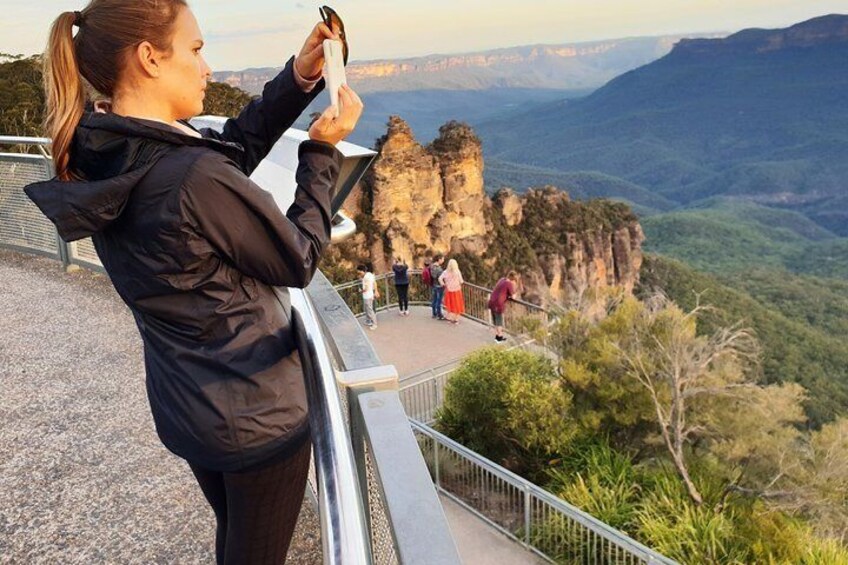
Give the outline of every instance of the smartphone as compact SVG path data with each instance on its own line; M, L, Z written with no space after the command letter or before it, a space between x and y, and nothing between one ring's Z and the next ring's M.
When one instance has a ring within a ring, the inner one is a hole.
M340 106L339 89L342 85L347 84L346 79L344 63L343 47L341 42L335 40L327 39L323 41L323 47L324 53L326 82L330 95L331 104L336 108L335 117L339 117Z

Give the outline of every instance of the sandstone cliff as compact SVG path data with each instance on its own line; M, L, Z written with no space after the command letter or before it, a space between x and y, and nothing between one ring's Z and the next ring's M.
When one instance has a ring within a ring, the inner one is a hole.
M417 143L408 125L397 116L390 118L387 133L376 144L380 155L344 207L356 220L360 228L356 238L333 249L329 262L351 265L359 260L371 260L377 272L389 271L392 256L400 256L420 267L424 258L438 252L458 258L467 275L481 284L491 284L503 272L513 267L521 273L525 296L534 301L565 300L588 291L617 286L630 293L637 281L642 258L641 246L644 236L635 216L625 205L601 200L584 203L572 201L564 190L548 187L519 195L506 188L490 198L484 188L481 142L468 125L452 121L441 127L439 135L428 147Z

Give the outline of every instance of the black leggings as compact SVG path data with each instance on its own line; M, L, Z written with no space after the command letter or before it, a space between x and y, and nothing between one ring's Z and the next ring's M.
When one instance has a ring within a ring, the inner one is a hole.
M235 473L224 473L211 471L189 464L206 498L211 505L217 519L216 544L217 565L249 564L281 564L285 561L304 497L311 452L311 442L307 440L294 453L282 460L254 471Z
M398 295L399 309L401 311L408 311L409 307L408 294L409 284L405 285L396 285L396 290Z

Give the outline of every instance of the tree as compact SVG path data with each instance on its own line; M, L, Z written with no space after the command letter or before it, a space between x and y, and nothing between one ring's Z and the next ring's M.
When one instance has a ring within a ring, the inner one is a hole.
M237 116L241 111L253 98L247 93L226 83L218 82L210 82L208 85L204 102L204 114L220 116L233 117Z
M0 59L5 59L5 62L0 62L0 135L27 136L43 136L42 126L44 114L45 97L42 82L41 60L39 56L27 57L0 54Z
M654 431L653 405L647 391L627 375L628 369L621 359L616 344L630 334L633 326L644 307L636 299L623 297L620 293L609 292L598 296L586 295L560 310L547 342L560 358L559 367L562 380L574 396L574 413L584 436L607 436L618 449L639 449L645 445L645 438Z
M848 542L848 418L841 418L836 421L811 434L807 443L801 451L803 458L792 478L794 496L789 500L799 513L811 519L820 535L839 539L843 543Z
M691 312L684 312L662 295L656 295L645 303L630 334L617 344L617 349L629 370L627 374L649 393L664 445L693 502L701 505L703 498L691 478L686 459L685 449L695 437L709 434L713 420L708 412L698 409L698 405L717 398L730 399L745 399L757 385L751 380L748 368L756 364L760 348L750 330L735 326L720 328L710 336L697 335L697 316L707 308L698 304Z

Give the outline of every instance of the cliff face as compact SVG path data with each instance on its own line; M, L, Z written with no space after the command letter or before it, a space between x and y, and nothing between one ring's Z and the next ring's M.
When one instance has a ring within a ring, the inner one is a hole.
M376 269L380 271L388 270L393 255L411 258L423 257L427 252L458 253L463 251L484 252L486 245L486 236L491 230L484 213L492 204L483 191L483 162L480 142L468 126L451 121L440 129L440 135L430 146L424 147L415 140L409 126L398 117L391 117L387 134L378 141L376 149L380 155L361 183L357 193L350 195L346 210L356 217L361 230L355 244L360 250L367 250Z
M637 220L626 206L603 201L584 203L571 201L566 192L550 187L519 195L503 189L492 199L484 191L481 143L469 126L452 121L441 127L439 136L428 146L422 146L415 139L408 125L399 117L391 117L387 133L377 143L380 156L349 199L345 210L356 218L360 231L354 240L336 248L336 259L351 264L361 259L370 260L377 272L389 271L392 257L400 256L420 267L424 258L438 252L458 257L463 267L477 274L479 284L490 284L512 267L521 273L525 296L534 301L565 300L588 291L617 286L630 293L637 281L642 258L641 245L644 238Z
M504 270L512 266L522 273L526 298L539 304L548 301L564 302L616 286L631 294L638 280L642 259L641 245L644 239L641 227L627 205L600 200L583 203L571 200L565 191L552 187L531 190L520 196L508 189L502 189L493 198L493 215L496 231L488 252Z

